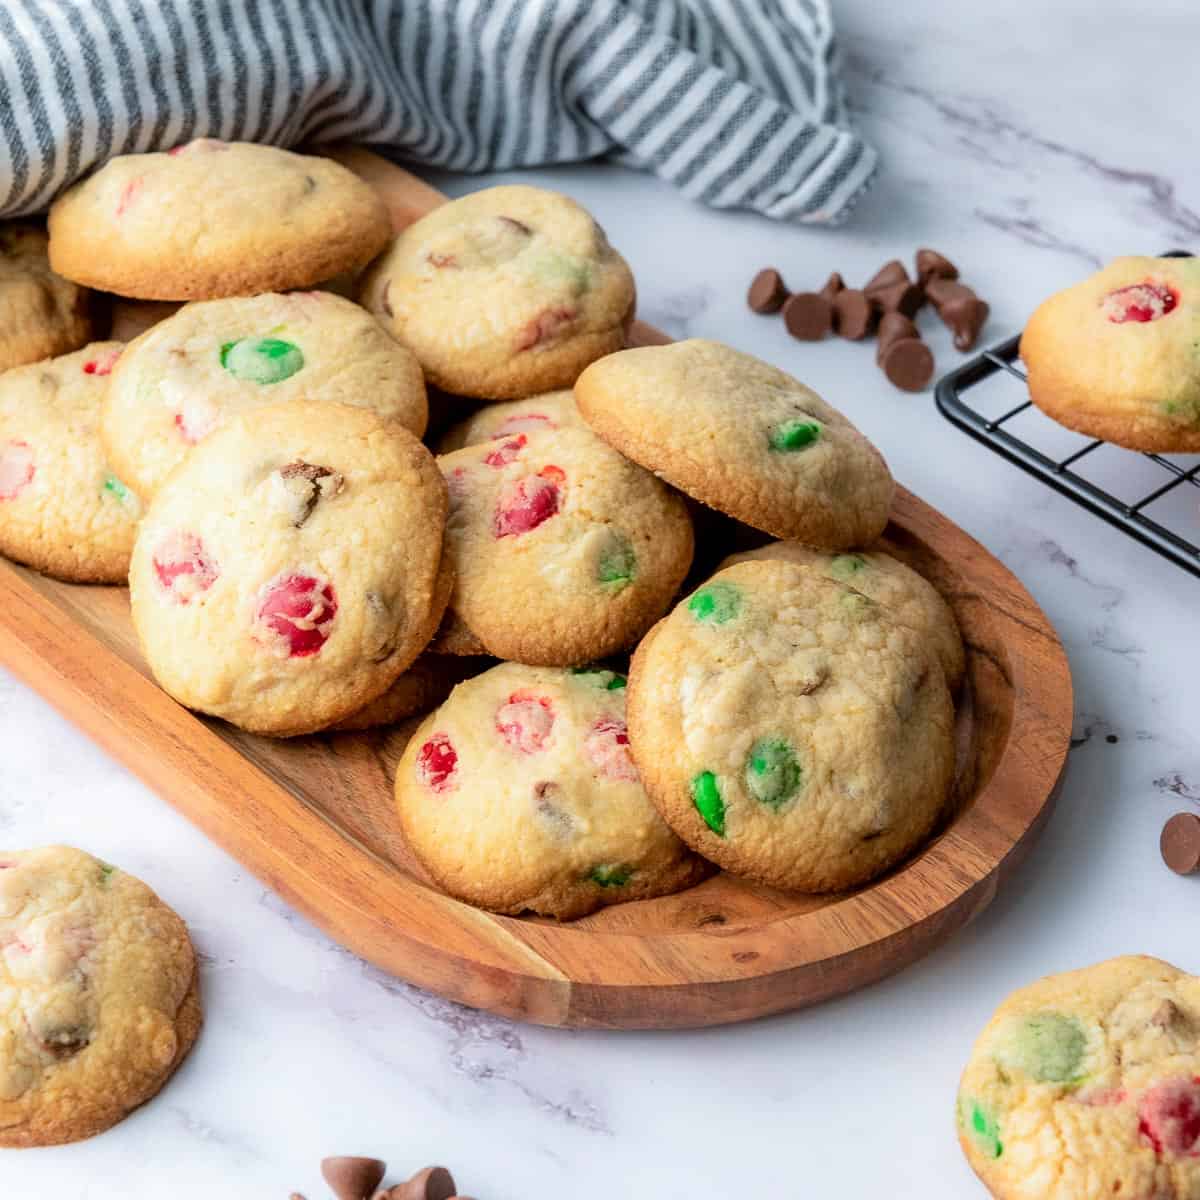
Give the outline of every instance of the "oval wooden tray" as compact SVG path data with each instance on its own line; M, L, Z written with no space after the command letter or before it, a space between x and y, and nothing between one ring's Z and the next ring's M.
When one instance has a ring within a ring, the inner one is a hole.
M323 736L282 742L256 738L182 709L150 680L136 645L123 589L62 585L0 560L0 660L330 936L386 971L464 1004L547 1025L613 1028L670 1028L722 1024L804 1006L856 989L904 967L955 933L990 903L1049 816L1064 770L1072 718L1072 688L1063 647L1035 602L1010 572L950 521L901 488L888 533L895 551L936 583L955 610L967 645L969 674L958 711L958 777L953 805L936 836L900 868L855 894L827 897L794 896L720 875L677 896L616 906L571 924L490 915L446 897L423 880L398 833L391 805L391 776L411 725L382 733ZM403 171L359 149L337 155L381 188L400 226L439 202L442 197ZM115 315L116 334L125 337L162 313L161 307L121 307ZM637 340L658 340L645 327Z

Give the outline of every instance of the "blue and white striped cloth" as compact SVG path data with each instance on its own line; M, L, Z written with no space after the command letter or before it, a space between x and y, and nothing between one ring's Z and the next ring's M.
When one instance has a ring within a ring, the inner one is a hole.
M0 0L0 217L39 212L67 185L115 154L167 148L200 135L290 146L346 139L376 145L403 159L467 172L567 162L607 155L656 173L688 196L714 206L747 208L790 221L836 223L845 217L876 170L876 152L848 128L828 0Z

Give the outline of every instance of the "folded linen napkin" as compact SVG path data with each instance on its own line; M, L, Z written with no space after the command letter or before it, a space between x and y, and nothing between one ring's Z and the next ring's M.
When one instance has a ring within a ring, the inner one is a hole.
M738 207L797 222L834 223L843 220L876 171L876 152L848 128L828 0L4 0L0 5L0 217L41 211L67 185L114 154L167 148L200 135L283 145L349 140L376 145L405 160L469 172L567 162L607 155L658 174L692 198L717 207Z

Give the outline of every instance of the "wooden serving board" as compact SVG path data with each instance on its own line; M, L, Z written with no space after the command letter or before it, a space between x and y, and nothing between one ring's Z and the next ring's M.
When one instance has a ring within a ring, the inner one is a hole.
M967 644L968 676L958 711L958 776L953 804L935 837L904 865L852 895L794 896L720 874L676 896L615 906L571 924L492 915L450 899L425 882L403 843L392 810L392 774L413 723L386 731L271 742L181 708L151 681L134 638L124 589L62 584L0 560L0 660L273 889L340 943L387 971L456 1001L526 1021L573 1027L664 1028L716 1025L801 1007L862 987L909 964L954 934L985 907L1008 878L1047 819L1062 780L1072 718L1072 689L1064 650L1043 614L1016 578L964 531L901 488L887 533L895 551L936 583L953 607ZM441 196L402 170L358 148L336 154L383 191L399 228L441 201ZM113 335L126 338L168 310L162 306L117 305ZM665 340L641 326L637 341Z

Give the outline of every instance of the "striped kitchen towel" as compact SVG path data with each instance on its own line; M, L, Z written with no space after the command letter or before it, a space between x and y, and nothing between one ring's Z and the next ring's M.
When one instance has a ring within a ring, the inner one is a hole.
M658 174L690 197L717 207L740 207L790 221L836 223L845 217L876 171L876 152L849 129L828 0L0 0L0 217L41 211L67 185L115 154L167 148L200 135L290 146L346 139L376 145L403 159L467 172L569 162L606 155Z

